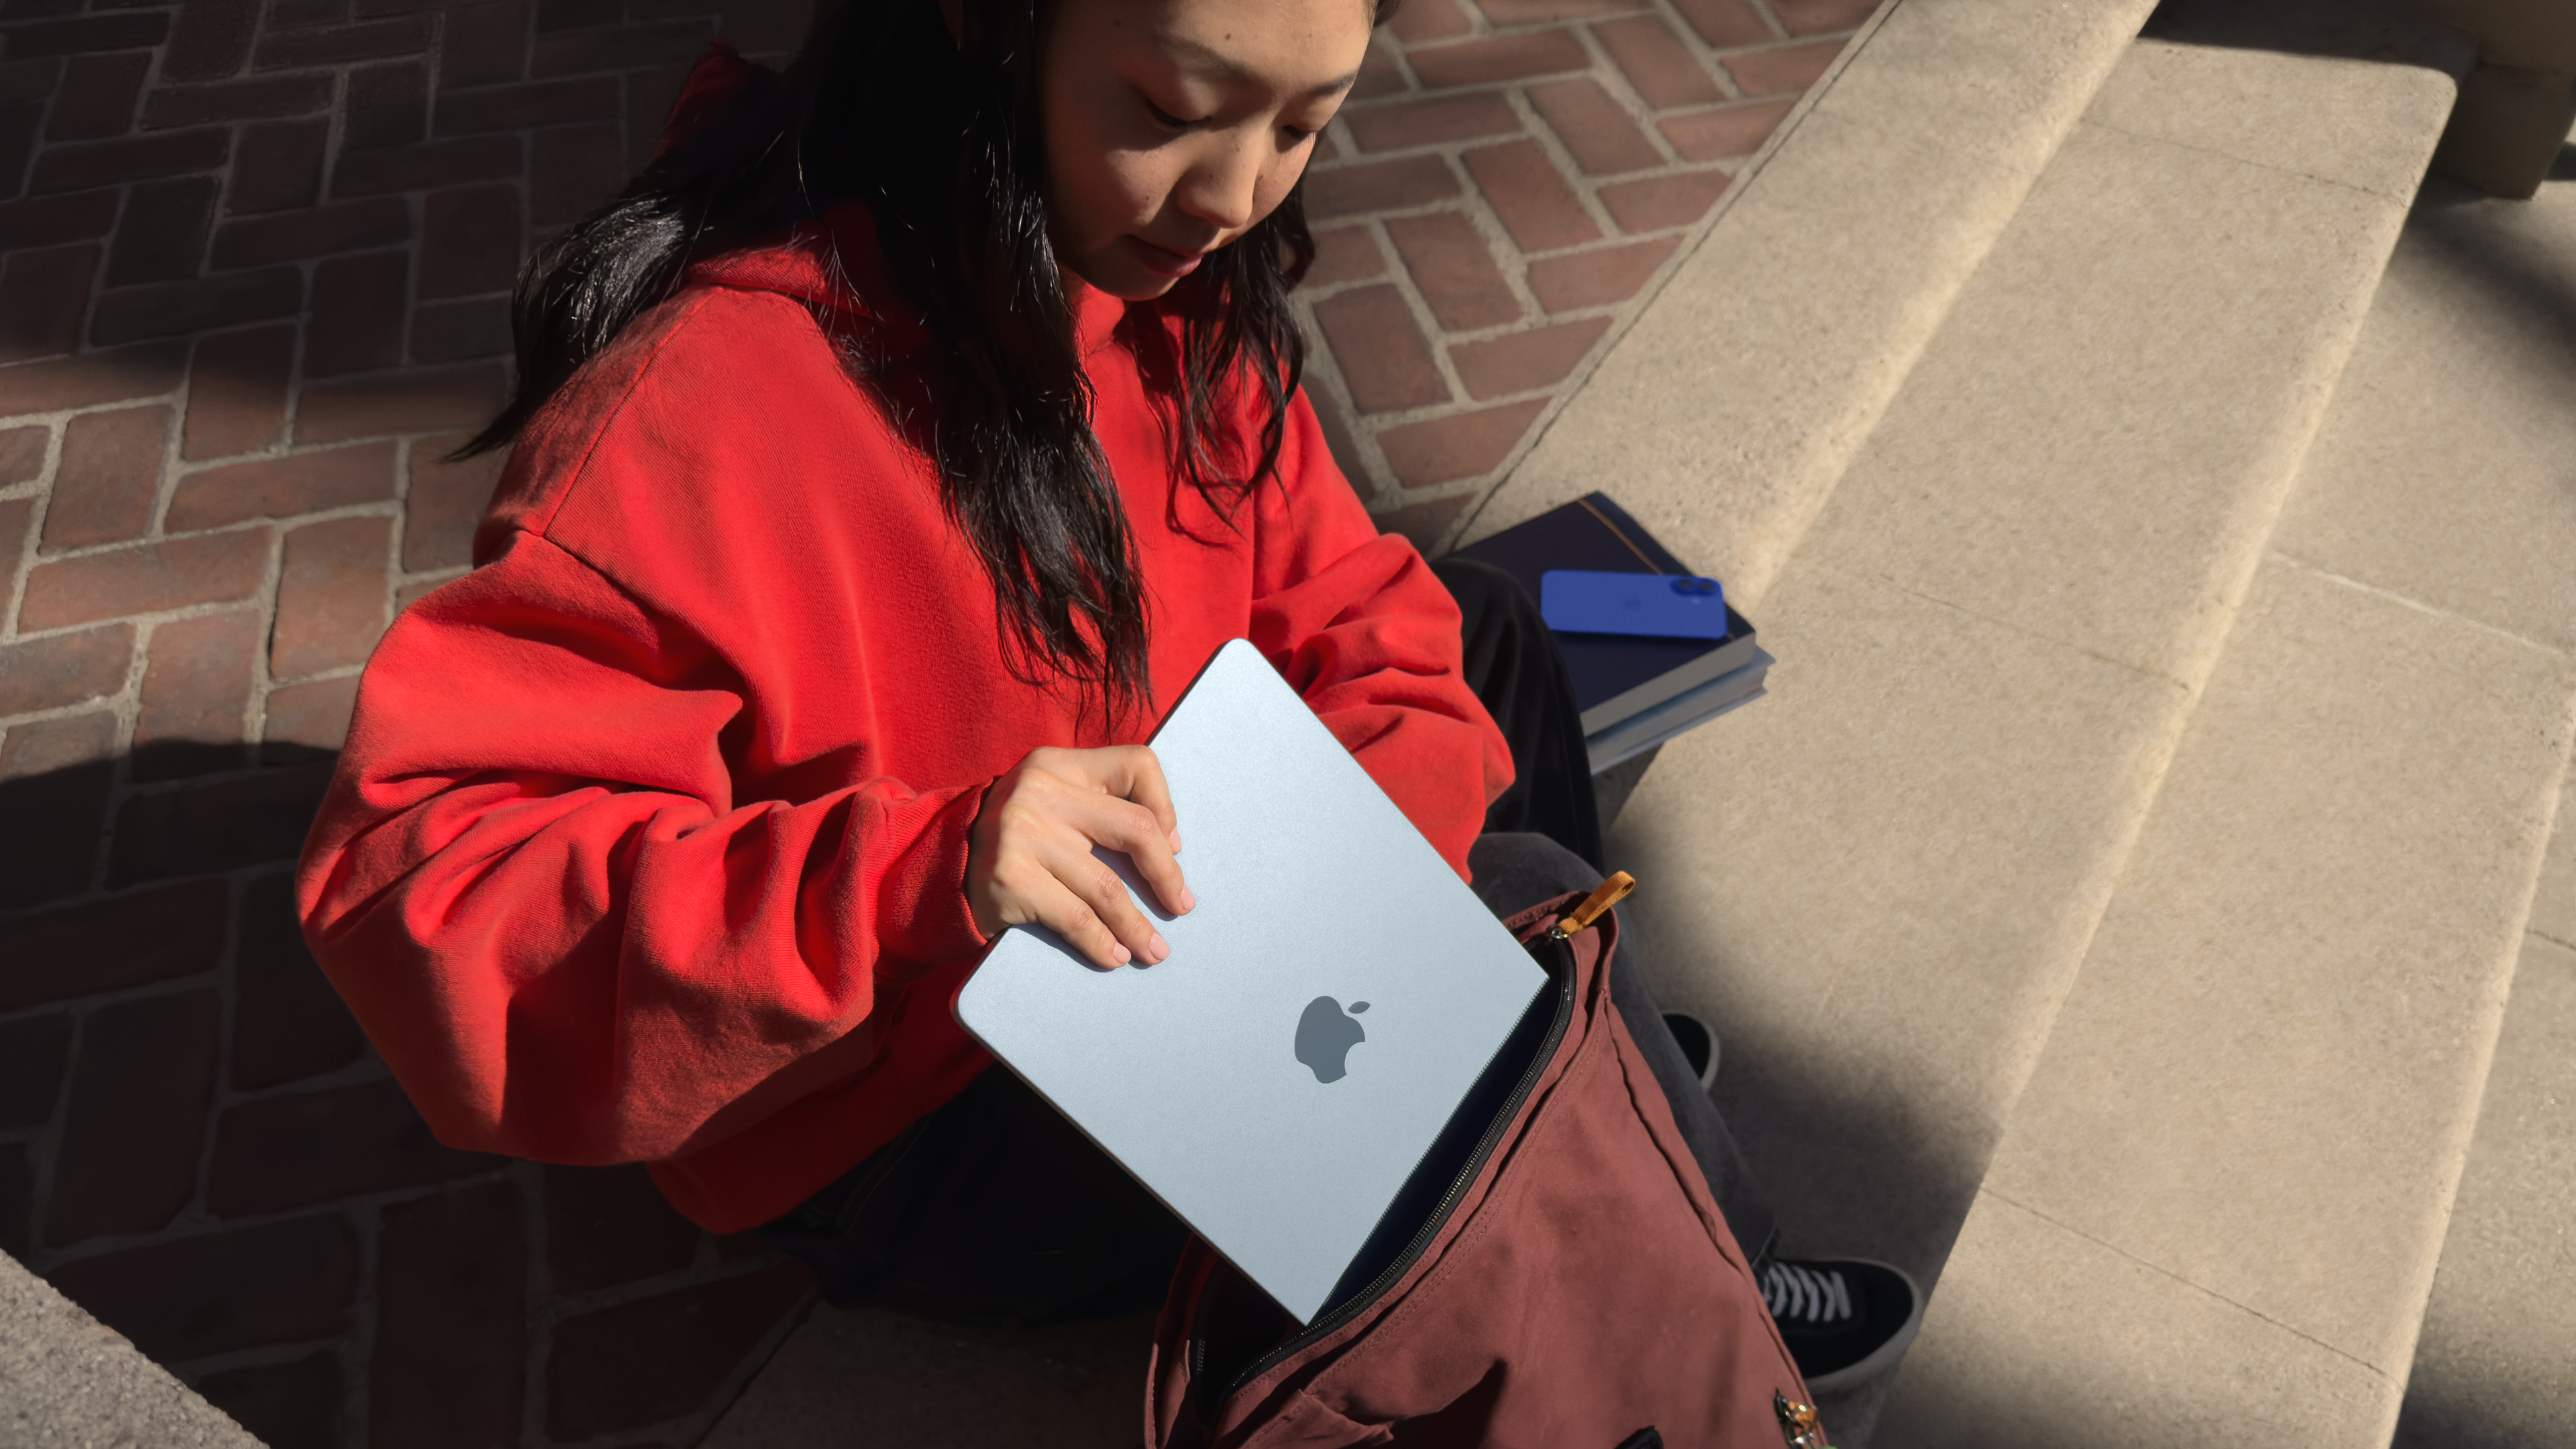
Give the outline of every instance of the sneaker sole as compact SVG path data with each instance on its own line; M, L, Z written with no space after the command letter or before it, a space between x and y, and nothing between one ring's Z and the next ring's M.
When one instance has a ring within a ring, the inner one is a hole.
M1910 1275L1892 1265L1876 1260L1846 1258L1839 1261L1869 1264L1894 1273L1907 1284L1912 1300L1909 1316L1902 1326L1889 1340L1863 1359L1827 1374L1805 1380L1809 1393L1819 1395L1833 1393L1872 1381L1894 1367L1919 1332L1925 1310L1925 1296Z

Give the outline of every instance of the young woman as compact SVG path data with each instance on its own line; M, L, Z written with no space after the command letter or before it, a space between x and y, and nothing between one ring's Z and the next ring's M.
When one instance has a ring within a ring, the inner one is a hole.
M757 1226L813 1264L835 1302L890 1302L951 1317L1041 1321L1152 1303L1182 1242L1179 1226L961 1034L947 1003L987 941L1010 924L1045 923L1108 968L1166 950L1091 847L1126 851L1168 910L1190 910L1184 840L1150 752L1138 745L1218 643L1249 637L1447 859L1504 909L1598 878L1544 838L1479 833L1531 818L1513 763L1566 758L1562 672L1526 604L1463 572L1474 620L1406 542L1379 535L1334 465L1298 384L1303 349L1285 295L1312 252L1295 191L1317 135L1351 88L1377 18L1361 0L854 0L827 14L783 80L717 50L696 71L653 169L537 260L520 290L518 395L475 446L515 448L465 576L405 612L370 661L338 777L304 854L298 899L313 948L439 1136L451 1145L570 1163L642 1162L683 1213L719 1233ZM1620 1005L1657 1058L1739 1237L1759 1253L1769 1217L1650 1003L1630 985ZM1506 740L1477 694L1495 697L1543 701ZM1462 627L1483 663L1463 672Z

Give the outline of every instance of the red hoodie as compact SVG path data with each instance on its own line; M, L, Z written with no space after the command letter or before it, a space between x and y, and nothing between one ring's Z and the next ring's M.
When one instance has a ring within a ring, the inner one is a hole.
M1176 475L1131 342L1153 354L1150 314L1086 290L1077 316L1099 436L1135 534L1151 625L1152 715L1107 728L1072 690L1023 684L1005 664L987 576L942 507L935 470L902 429L924 421L906 362L928 339L894 304L864 209L849 207L793 244L707 263L576 376L526 430L476 538L477 569L408 609L369 661L340 769L300 863L299 905L314 951L442 1142L569 1164L645 1160L674 1204L711 1231L738 1231L787 1211L959 1090L989 1063L951 1018L953 993L984 947L962 895L969 826L985 787L1032 748L1141 742L1217 645L1251 639L1461 874L1486 804L1512 777L1505 744L1460 676L1459 613L1408 543L1378 535L1297 398L1278 472L1227 524ZM882 361L873 386L854 384L814 310ZM825 239L836 238L851 287L832 282Z

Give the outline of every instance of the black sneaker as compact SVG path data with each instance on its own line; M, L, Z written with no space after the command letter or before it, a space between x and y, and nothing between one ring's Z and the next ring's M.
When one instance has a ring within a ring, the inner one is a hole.
M1717 1037L1709 1024L1689 1012L1665 1011L1661 1016L1704 1090L1712 1088L1718 1072L1719 1052Z
M1923 1295L1905 1274L1890 1265L1866 1260L1773 1260L1764 1267L1761 1281L1765 1302L1811 1393L1824 1394L1867 1381L1892 1367L1919 1331Z

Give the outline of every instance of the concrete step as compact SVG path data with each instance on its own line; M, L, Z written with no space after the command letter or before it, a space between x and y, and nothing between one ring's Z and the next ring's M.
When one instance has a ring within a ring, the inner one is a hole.
M2545 1044L2566 1039L2564 947L2524 931L2564 768L2576 682L2576 491L2570 491L2576 347L2562 306L2576 234L2576 187L2547 207L2509 208L2434 182L2415 211L2234 631L1966 1226L1926 1331L1888 1404L1882 1443L1986 1443L2020 1430L2127 1444L2387 1444L2405 1393L2438 1253L2446 1290L2413 1409L2413 1443L2542 1443L2556 1437L2484 1430L2576 1424L2565 1354L2576 1328L2564 1204L2576 1134L2546 1095L2570 1079ZM2488 1092L2489 1174L2463 1220L2450 1217L2482 1092ZM2486 1084L2516 956L2531 976L2522 1043ZM2567 842L2531 926L2568 931Z
M1791 1252L1867 1252L1937 1282L2052 1032L2249 592L2264 628L2310 629L2322 584L2304 572L2255 580L2284 497L2337 382L2469 56L2459 38L2343 12L2217 34L2168 13L2160 35L2131 44L1953 303L1866 440L1785 553L1775 508L1746 525L1769 541L1735 561L1755 571L1781 686L1763 706L1668 748L1614 832L1612 856L1646 882L1632 909L1664 994L1707 1012L1727 1035L1726 1105L1787 1212ZM1679 475L1714 458L1666 467L1661 500L1705 540L1729 533L1754 485L1715 481L1693 496ZM2246 657L2240 729L2263 727L2264 688L2308 678L2299 633ZM1575 468L1512 507L1553 503L1548 488L1631 487L1621 469ZM2325 669L2317 687L2388 677L2354 659ZM1872 1405L1833 1421L1839 1439L1865 1440ZM2188 1025L2192 1003L2156 1001Z

